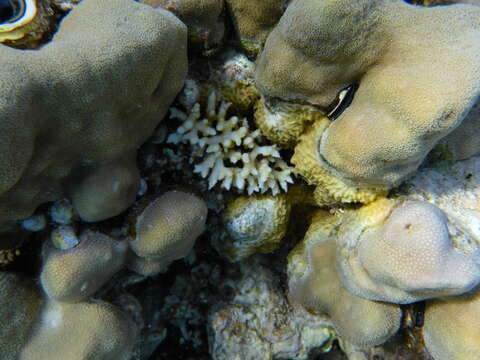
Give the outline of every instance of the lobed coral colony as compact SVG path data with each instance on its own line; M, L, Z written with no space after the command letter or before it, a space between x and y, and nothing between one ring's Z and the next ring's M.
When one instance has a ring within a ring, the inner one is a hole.
M4 0L0 2L0 360L131 360L196 359L233 360L315 359L384 360L480 360L480 0Z

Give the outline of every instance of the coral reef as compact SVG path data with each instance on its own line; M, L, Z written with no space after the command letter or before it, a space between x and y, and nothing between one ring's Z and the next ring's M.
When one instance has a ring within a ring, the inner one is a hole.
M226 102L221 102L218 110L216 95L213 91L209 96L205 117L202 118L200 104L196 103L188 115L176 108L171 108L171 117L182 121L176 132L168 137L167 142L175 144L182 143L188 143L194 147L193 156L204 160L195 165L194 172L208 179L209 189L218 183L227 190L233 187L251 194L255 192L263 193L271 190L273 195L287 190L288 184L293 182L293 169L282 158L276 145L269 145L263 144L259 129L251 131L246 118L241 119L236 116L228 117L228 110L231 104Z
M371 301L354 295L345 288L336 270L335 241L331 231L337 226L338 218L320 210L314 216L310 227L304 239L292 252L289 256L288 266L289 288L289 298L293 303L300 304L310 311L319 314L328 314L336 330L341 338L358 347L369 347L383 343L400 329L401 310L397 305Z
M195 195L180 191L169 191L153 200L139 205L139 208L135 210L128 236L129 245L133 252L129 265L131 269L143 275L153 275L166 269L172 261L186 256L193 246L195 241L204 230L208 211L204 202Z
M480 345L477 335L480 330L480 292L477 290L476 292L459 297L438 299L433 301L428 302L425 313L425 324L423 330L423 337L427 348L431 355L437 360L452 360L469 359L476 360L480 359Z
M42 203L69 196L81 218L87 221L97 221L113 216L124 210L134 200L139 180L135 159L138 146L146 140L160 120L181 86L186 73L186 33L184 25L170 13L162 10L155 10L129 0L84 0L66 16L53 40L37 51L32 52L4 47L0 47L1 70L0 111L2 118L0 125L0 164L2 171L0 186L0 227L4 228L8 222L28 217Z
M0 2L0 300L0 358L7 360L164 360L168 359L225 360L323 359L336 360L479 360L480 232L480 165L478 131L480 123L480 9L478 0L50 0L6 0Z
M201 49L205 51L207 55L213 50L220 45L224 37L225 27L223 17L224 4L222 0L140 0L140 2L151 5L156 8L162 8L170 11L180 18L188 27L189 31L189 37L193 44L199 44Z
M243 48L249 53L257 53L262 47L269 33L280 18L286 6L287 0L265 0L261 1L249 0L225 0L238 37Z
M227 303L220 303L212 309L208 319L209 327L211 353L213 360L232 360L255 359L261 360L280 359L305 360L310 358L314 354L319 354L330 350L334 336L329 320L322 316L309 314L300 308L292 309L289 305L282 293L278 279L275 275L259 263L241 265L241 278L235 281L229 281L228 285L232 288L233 295L232 300Z
M443 212L436 206L427 202L410 200L402 202L380 200L357 211L345 213L337 233L337 264L344 285L353 293L359 296L373 300L404 304L447 295L458 295L470 291L480 283L480 265L479 252L470 253L458 248L450 238L449 221Z
M298 0L291 3L274 30L270 33L256 69L256 81L263 95L297 103L314 105L326 111L337 106L334 99L353 83L359 85L351 103L321 135L318 144L323 167L335 176L352 184L382 188L397 185L417 168L437 142L459 126L480 95L480 64L477 57L480 52L479 20L480 8L467 4L427 8L410 5L400 0L393 1L377 0L335 1Z

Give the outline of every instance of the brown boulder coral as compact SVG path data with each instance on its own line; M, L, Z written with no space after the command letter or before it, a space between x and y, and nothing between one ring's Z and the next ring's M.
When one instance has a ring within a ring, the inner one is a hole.
M268 35L280 18L286 6L287 0L264 0L260 1L254 0L225 0L236 31L242 45L245 50L250 53L256 53L260 50Z
M480 283L480 262L478 250L472 254L457 246L451 238L449 220L437 206L424 201L407 201L379 200L358 210L345 213L342 217L342 222L337 231L337 267L343 283L350 291L358 296L373 300L404 304L447 295L458 295L470 291Z
M128 241L132 251L128 265L132 270L147 276L153 275L161 271L165 271L172 261L186 256L193 246L196 239L204 232L208 210L204 201L195 195L181 191L169 191L152 200L140 205L133 216Z
M359 85L351 103L318 137L315 145L322 158L321 165L334 175L347 182L364 186L389 187L397 184L416 169L437 142L459 126L480 95L480 7L464 4L427 8L410 5L400 0L299 0L291 3L268 39L258 62L256 81L264 96L313 105L328 113L339 92L353 84Z
M289 297L292 302L302 305L308 310L317 313L325 313L329 315L334 326L340 337L357 347L369 347L383 343L396 333L400 325L401 311L397 305L378 302L365 299L352 294L344 287L336 270L336 251L335 240L331 236L334 228L338 225L338 219L325 211L318 211L314 216L312 223L303 241L295 248L289 256L288 266L289 288Z
M0 228L5 228L8 222L28 217L42 203L68 196L82 219L88 221L98 221L118 214L134 201L139 177L135 159L137 149L151 134L183 83L187 68L185 26L170 13L127 0L84 0L66 16L53 40L37 51L27 51L1 47L0 102ZM87 206L91 202L96 203L96 207Z
M40 292L31 280L22 277L16 274L8 272L0 271L0 314L1 318L0 325L0 348L2 360L17 360L21 350L31 333L35 323L40 315L43 302Z
M473 293L458 297L451 297L434 300L427 303L423 331L423 337L428 350L435 360L480 360L480 341L478 335L480 332L480 293L478 290Z
M132 350L137 334L137 329L135 323L117 308L110 304L98 301L70 304L69 303L53 302L48 303L43 310L41 320L34 330L32 335L20 354L19 360L36 360L40 359L61 360L88 360L93 359L116 360L129 360L132 355Z
M77 302L92 295L118 271L124 266L127 247L126 242L120 242L105 235L91 231L86 231L78 238L78 244L68 244L67 248L61 247L53 241L45 241L42 252L43 264L40 279L43 290L50 299L63 302Z

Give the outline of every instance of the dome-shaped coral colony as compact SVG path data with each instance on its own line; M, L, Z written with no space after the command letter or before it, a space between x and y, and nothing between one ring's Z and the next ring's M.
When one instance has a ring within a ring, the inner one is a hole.
M316 359L319 353L329 352L334 359L389 359L480 360L480 137L480 1L476 0L290 0L0 0L0 360L137 360L181 358L184 350L190 358L223 360Z

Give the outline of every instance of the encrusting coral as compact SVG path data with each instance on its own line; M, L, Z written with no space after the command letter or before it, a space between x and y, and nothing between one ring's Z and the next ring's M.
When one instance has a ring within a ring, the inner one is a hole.
M396 185L417 169L431 149L461 123L480 95L480 8L472 5L460 4L427 8L411 5L399 0L324 0L299 0L290 3L279 23L270 34L257 64L256 82L265 97L313 105L328 112L343 89L350 94L346 99L353 97L353 101L323 133L316 143L323 161L321 165L335 176L356 185L384 188ZM473 131L467 137L477 137Z
M118 214L134 201L139 179L135 156L137 149L151 134L182 85L187 71L186 42L186 27L171 13L128 0L83 0L64 18L53 40L36 51L17 50L4 46L0 47L0 81L2 85L0 92L0 228L6 228L9 222L26 218L42 203L68 197L83 220L98 221Z
M209 189L219 183L222 187L228 190L233 187L251 194L257 192L265 193L271 189L273 196L288 189L288 183L293 183L293 168L283 160L276 145L264 145L259 129L251 131L247 119L234 116L228 117L228 110L231 104L226 102L221 102L217 110L217 101L215 92L210 92L205 115L202 119L200 104L195 104L190 113L187 114L175 108L171 108L171 117L182 121L176 132L168 137L167 142L175 144L188 143L194 147L193 157L203 159L203 161L195 165L194 172L199 174L204 178L208 177Z
M480 265L479 252L468 254L457 248L450 238L449 221L443 212L436 206L424 201L406 201L380 200L358 210L345 213L336 234L337 238L337 267L344 285L354 294L368 299L403 304L448 295L459 295L470 291L480 283Z
M322 165L322 158L320 152L318 141L321 135L330 124L330 120L325 117L321 120L317 121L299 138L299 142L295 148L291 161L295 166L295 170L311 185L315 185L314 199L319 206L332 205L340 203L350 203L354 202L367 203L371 202L380 197L386 195L386 191L372 188L360 188L354 185L349 184L336 177L327 171Z
M352 294L343 286L336 269L336 250L335 239L332 235L333 231L338 224L338 218L324 211L317 211L314 216L309 229L303 241L295 247L289 255L288 268L289 298L293 303L302 305L311 312L329 315L336 331L340 337L357 347L369 347L383 343L397 331L400 325L401 311L397 305L378 302L365 299Z
M144 204L139 204L132 217L128 239L129 245L133 252L128 264L129 268L143 275L149 276L165 270L173 260L185 257L194 245L195 241L204 231L208 212L205 202L194 194L176 190L167 192Z

